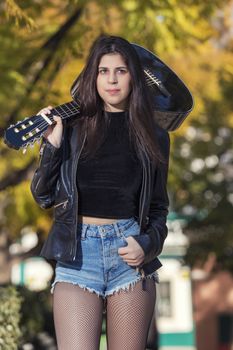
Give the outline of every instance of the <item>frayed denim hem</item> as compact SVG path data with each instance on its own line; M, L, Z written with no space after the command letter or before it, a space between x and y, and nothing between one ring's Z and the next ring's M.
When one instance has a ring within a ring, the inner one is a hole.
M50 293L53 294L55 286L56 283L61 282L65 283L69 283L73 285L77 285L78 286L84 290L86 290L90 292L90 293L94 293L99 297L103 297L104 299L104 295L101 293L92 288L90 288L82 284L69 281L60 279L57 279L57 280L53 282L52 287L51 285Z
M54 290L55 284L59 282L69 283L75 285L77 285L84 290L86 290L97 295L98 297L102 297L104 299L109 296L116 294L114 293L119 293L123 291L129 291L130 289L134 290L133 289L137 282L142 281L148 279L153 279L155 283L159 283L159 277L157 271L156 271L151 274L146 276L139 275L134 281L128 282L124 284L119 286L116 288L109 291L106 291L105 294L99 292L92 288L86 286L82 284L61 279L58 279L53 282L51 286L50 293L53 294Z
M146 276L138 276L138 278L133 281L126 283L123 285L121 285L116 288L112 290L108 291L105 292L105 297L113 295L116 293L119 293L123 291L129 291L131 288L133 291L134 286L138 283L137 282L149 279L153 279L155 283L159 283L159 277L157 271L156 271L151 274Z

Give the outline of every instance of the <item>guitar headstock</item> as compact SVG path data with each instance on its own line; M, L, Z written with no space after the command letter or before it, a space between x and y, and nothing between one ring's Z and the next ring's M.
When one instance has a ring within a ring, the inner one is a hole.
M4 133L4 141L9 147L17 150L21 148L25 148L33 144L37 140L39 140L47 128L49 124L43 119L41 115L36 115L31 117L27 118L22 121L20 121L6 129Z

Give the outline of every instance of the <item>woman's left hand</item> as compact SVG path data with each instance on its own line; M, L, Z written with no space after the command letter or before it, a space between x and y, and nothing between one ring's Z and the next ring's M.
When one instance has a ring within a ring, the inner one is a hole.
M126 247L122 247L118 249L118 253L127 264L131 266L139 266L143 263L145 256L144 252L140 245L138 243L132 236L130 236L126 238L126 240L128 244Z

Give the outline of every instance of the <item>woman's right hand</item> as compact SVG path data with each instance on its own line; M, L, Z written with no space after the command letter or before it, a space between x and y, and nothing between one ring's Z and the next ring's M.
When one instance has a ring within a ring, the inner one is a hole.
M54 147L59 148L61 144L63 130L63 126L61 117L57 116L53 116L53 118L56 123L56 124L48 126L48 127L44 134L43 135ZM40 115L42 113L46 115L51 113L52 106L49 106L44 108L37 113L37 115Z

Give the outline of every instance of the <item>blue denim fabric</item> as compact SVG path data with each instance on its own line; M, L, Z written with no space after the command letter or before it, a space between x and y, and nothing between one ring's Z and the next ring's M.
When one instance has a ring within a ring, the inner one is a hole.
M139 225L134 217L127 219L121 219L112 224L97 225L89 224L78 224L78 229L81 236L75 260L71 262L57 262L55 273L55 279L52 285L51 293L53 293L54 286L58 282L66 282L79 285L80 287L95 293L99 296L105 297L121 290L128 290L137 282L143 278L153 278L155 282L158 282L158 276L156 271L145 277L142 276L138 268L130 266L122 259L118 253L118 249L127 245L126 237L139 235Z

